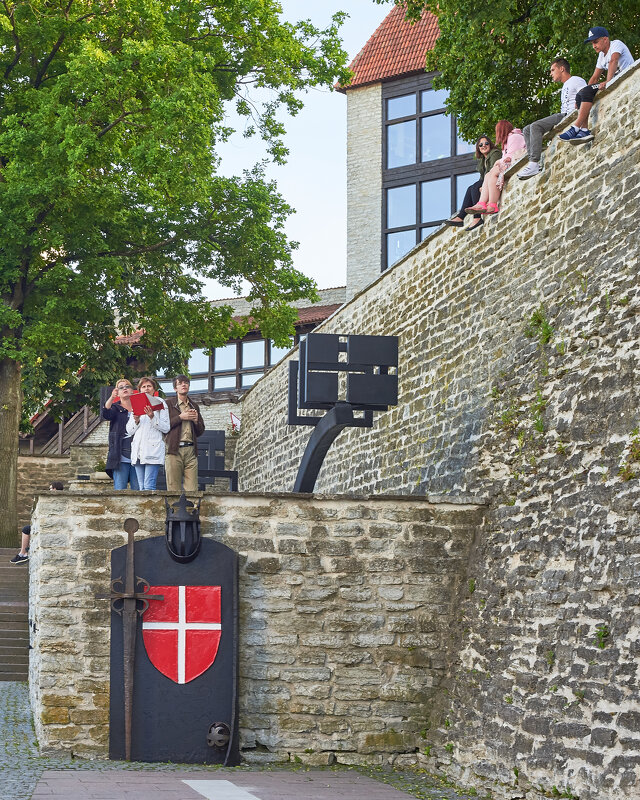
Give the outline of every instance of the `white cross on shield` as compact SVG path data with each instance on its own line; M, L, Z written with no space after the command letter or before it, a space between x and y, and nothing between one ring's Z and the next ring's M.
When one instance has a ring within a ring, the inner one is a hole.
M143 613L142 628L144 645L148 656L155 668L168 678L178 684L188 683L202 674L214 663L218 650L221 634L221 586L185 586L151 586L148 593L164 595L164 600L150 600L148 609Z

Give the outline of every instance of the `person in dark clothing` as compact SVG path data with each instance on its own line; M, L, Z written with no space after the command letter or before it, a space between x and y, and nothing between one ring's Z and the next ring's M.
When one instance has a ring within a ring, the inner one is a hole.
M125 490L129 483L132 490L139 490L139 485L135 469L131 462L131 449L132 435L127 433L126 428L132 409L130 398L134 391L132 384L126 379L119 379L114 390L106 402L102 411L102 417L110 422L109 433L109 448L105 470L109 476L113 478L115 490Z
M445 224L456 227L462 227L464 223L464 218L467 213L465 209L475 205L479 200L485 175L489 172L502 155L499 148L495 146L489 137L483 135L476 141L475 157L478 161L477 169L480 174L479 180L468 187L462 204L461 208L454 217L446 221ZM481 214L474 214L474 221L465 229L469 231L483 225L483 220Z
M31 525L25 525L21 531L21 547L18 553L12 558L11 558L9 563L14 564L20 564L28 562L29 558L29 550L31 530ZM49 491L62 491L64 488L62 481L52 481L49 486Z

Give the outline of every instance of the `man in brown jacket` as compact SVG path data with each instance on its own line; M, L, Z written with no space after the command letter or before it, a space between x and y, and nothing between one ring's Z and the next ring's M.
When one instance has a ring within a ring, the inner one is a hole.
M167 491L181 493L184 485L184 493L198 491L197 438L205 431L205 425L198 406L188 396L190 381L188 376L182 374L173 378L173 386L177 394L166 401L169 411L170 429L166 437L166 447L165 466Z

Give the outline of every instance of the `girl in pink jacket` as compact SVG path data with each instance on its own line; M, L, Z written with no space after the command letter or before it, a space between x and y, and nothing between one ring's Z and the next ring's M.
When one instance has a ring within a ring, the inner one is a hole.
M504 174L526 151L526 143L521 130L515 127L507 120L500 120L496 126L496 133L495 140L497 145L502 145L502 157L486 175L484 179L479 202L472 207L465 210L469 213L479 213L494 214L498 213L498 202L504 183Z

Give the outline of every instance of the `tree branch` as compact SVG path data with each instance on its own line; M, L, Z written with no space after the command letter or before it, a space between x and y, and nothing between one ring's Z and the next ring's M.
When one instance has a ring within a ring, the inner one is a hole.
M12 35L15 45L15 55L12 61L8 65L4 74L4 80L8 79L13 69L17 64L22 54L22 50L15 26L14 9L10 11L8 6L6 0L3 0L3 5L11 22L12 31Z
M123 111L121 115L110 123L101 129L97 135L97 138L101 138L118 124L123 121L126 117L141 113L150 111L149 106L144 108L127 112Z
M42 82L46 72L53 59L60 48L66 37L66 32L62 32L59 37L48 56L45 59L39 69L34 82L34 88L38 89ZM69 12L73 4L74 0L70 0L63 12L65 19L68 21Z
M51 51L40 67L37 74L33 85L35 89L39 88L42 82L48 68L59 49L66 38L66 34L62 33L54 45Z

